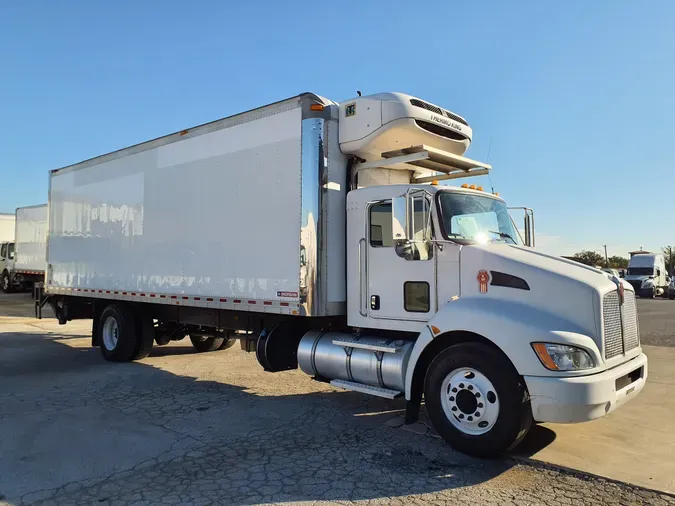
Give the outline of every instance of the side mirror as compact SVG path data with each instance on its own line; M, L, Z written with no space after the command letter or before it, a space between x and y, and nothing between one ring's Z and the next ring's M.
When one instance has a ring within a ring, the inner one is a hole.
M535 247L534 224L534 212L530 209L525 209L524 223L525 235L525 245L529 247Z
M392 234L394 242L402 241L406 241L410 239L410 235L408 231L408 220L407 216L408 204L408 196L401 196L392 199Z

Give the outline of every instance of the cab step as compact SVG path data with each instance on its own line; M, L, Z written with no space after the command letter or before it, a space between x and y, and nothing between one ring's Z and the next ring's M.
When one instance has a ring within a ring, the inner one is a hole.
M342 338L338 339L333 339L332 344L339 346L369 350L376 352L395 353L400 350L405 342L403 341L396 341L392 343L388 343L388 340L382 340L381 343L375 344L368 344L360 342L358 338Z
M335 387L371 395L389 399L394 399L402 395L402 392L394 390L362 384L360 383L344 380L337 379L330 381L330 384Z

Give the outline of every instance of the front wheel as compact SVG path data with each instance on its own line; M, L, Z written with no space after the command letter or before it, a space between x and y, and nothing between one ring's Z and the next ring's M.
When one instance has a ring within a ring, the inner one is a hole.
M1 282L2 289L4 293L11 293L13 288L11 280L8 273L4 272L2 275Z
M532 414L524 383L511 364L494 349L478 343L464 343L447 348L433 360L426 375L424 395L428 415L435 429L451 446L465 454L480 457L498 456L519 444L527 433L532 423Z

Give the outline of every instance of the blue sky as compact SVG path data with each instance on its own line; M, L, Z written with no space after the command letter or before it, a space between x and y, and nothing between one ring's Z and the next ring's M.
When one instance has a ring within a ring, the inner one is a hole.
M4 3L0 8L0 118L0 212L12 212L15 207L46 202L48 170L310 90L339 102L361 92L402 91L439 104L466 117L474 131L474 142L466 155L492 164L494 186L510 204L534 207L540 247L564 255L582 248L599 249L607 243L611 256L641 246L649 250L675 241L675 164L673 160L675 96L675 1L467 2L276 2L172 1L103 2L37 1Z

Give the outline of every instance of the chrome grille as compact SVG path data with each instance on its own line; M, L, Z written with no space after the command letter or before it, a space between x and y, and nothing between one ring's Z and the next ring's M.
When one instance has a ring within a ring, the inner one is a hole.
M610 359L623 354L639 346L639 333L637 315L636 300L635 295L632 291L626 290L624 294L624 302L622 306L619 302L619 295L617 291L609 292L604 296L603 301L604 345L604 353L605 359Z
M603 299L604 344L604 355L607 360L623 353L623 342L619 296L617 291L606 293Z
M627 351L631 350L639 346L639 338L638 323L636 305L635 294L629 291L625 291L625 298L623 308L623 313L622 317L623 323L624 345L624 350Z
M411 99L410 102L413 106L428 110L442 116L445 116L464 125L469 126L466 120L455 114L449 111L442 109L439 107L428 103L418 99Z

